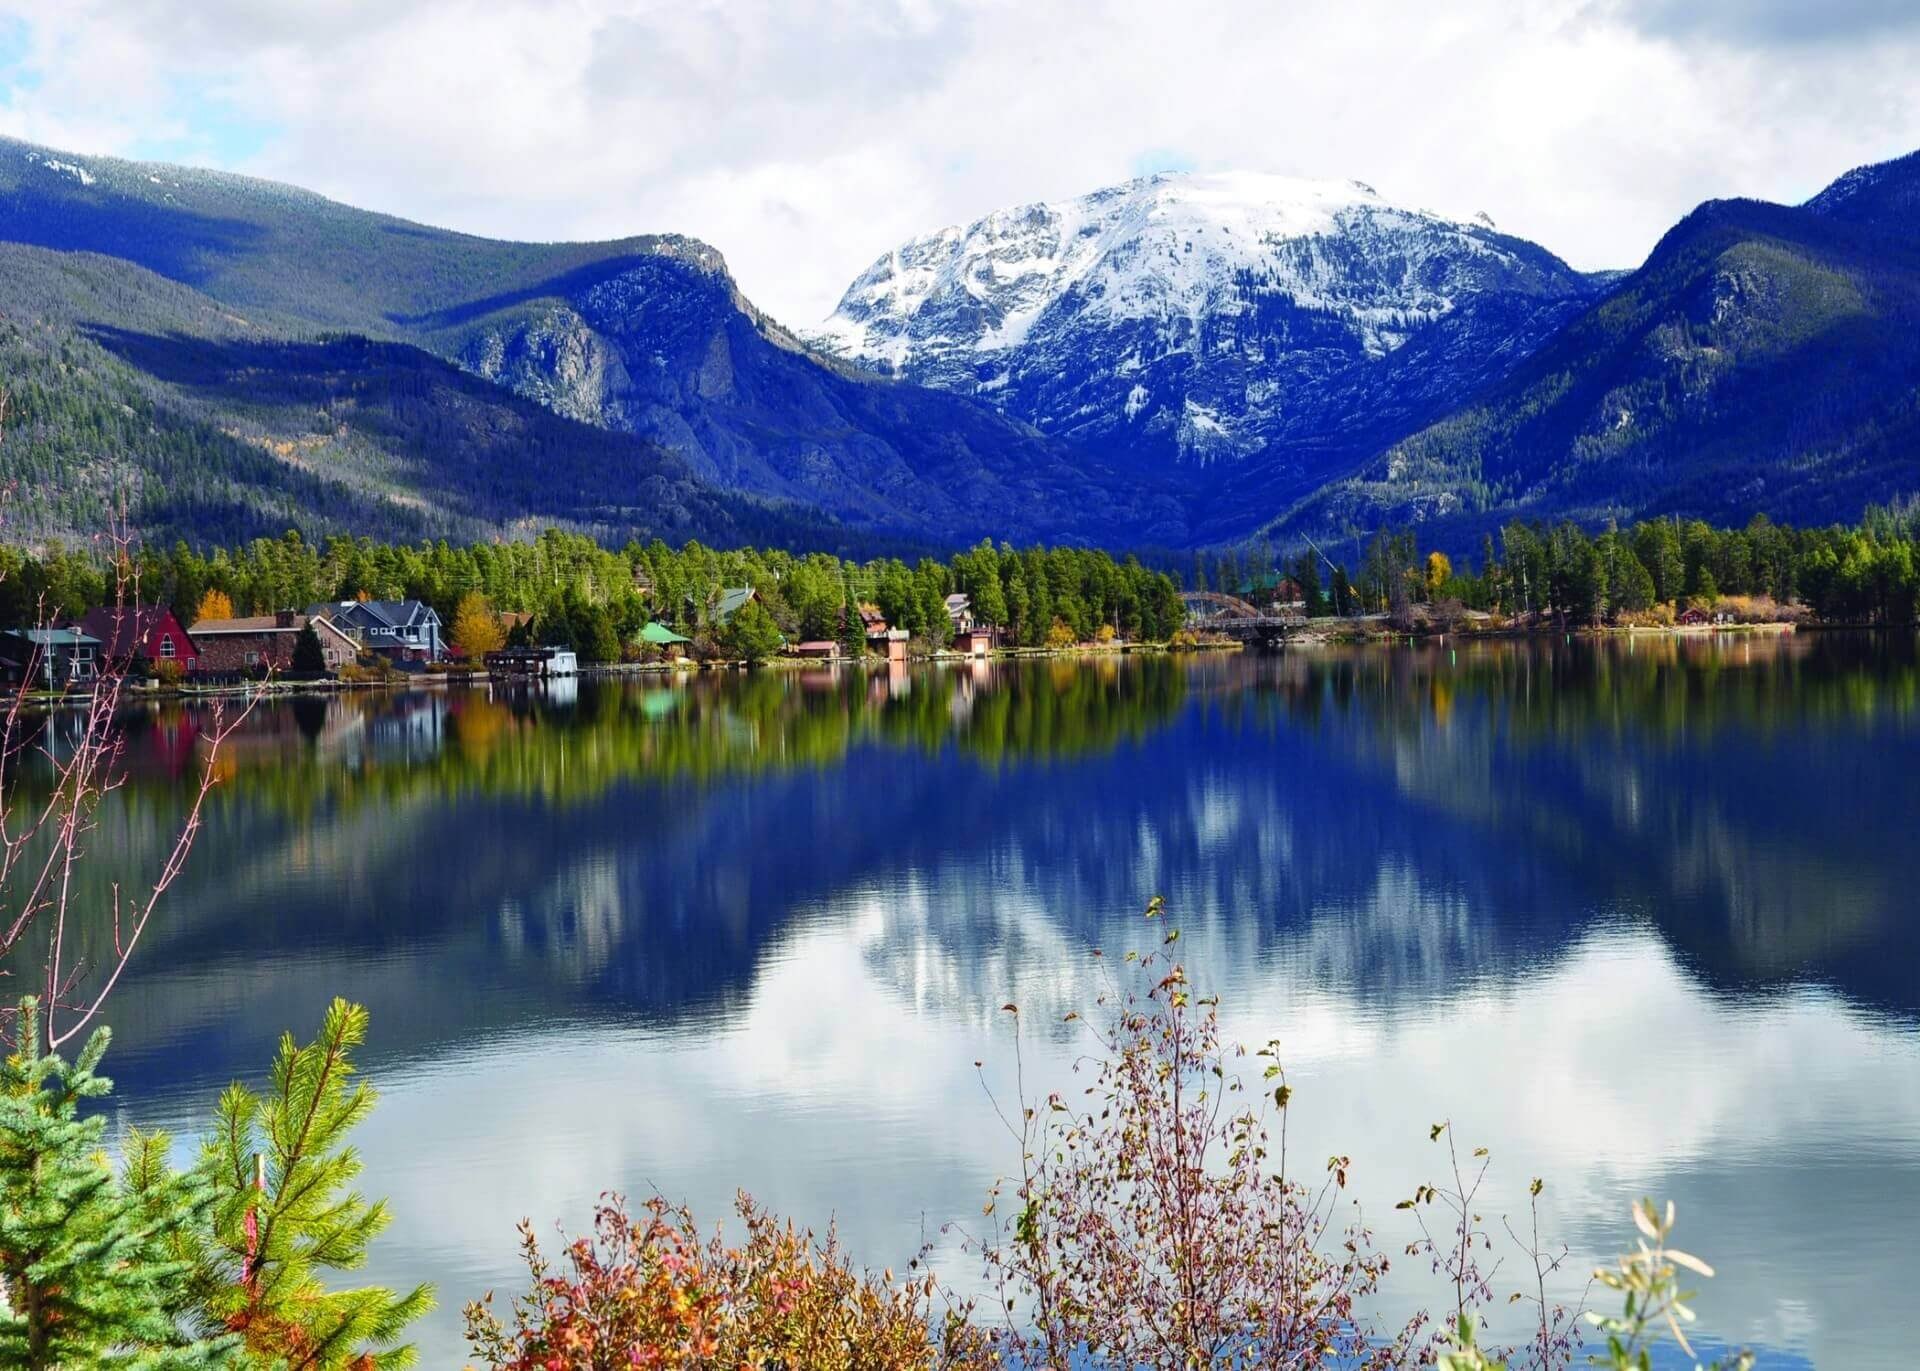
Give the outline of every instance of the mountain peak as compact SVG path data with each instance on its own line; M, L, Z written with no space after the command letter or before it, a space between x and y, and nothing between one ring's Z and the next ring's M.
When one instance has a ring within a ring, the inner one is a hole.
M1882 223L1889 227L1911 229L1920 221L1920 150L1898 158L1858 167L1844 174L1806 202L1804 208L1832 217L1862 223Z
M1278 245L1338 234L1356 216L1394 215L1462 231L1481 231L1437 216L1390 206L1365 182L1308 179L1260 172L1158 172L1069 199L1016 205L912 239L874 262L850 287L814 340L835 352L897 371L910 361L912 329L900 325L927 310L980 305L980 326L967 342L986 351L1017 345L1048 303L1077 288L1096 302L1094 309L1118 318L1199 316L1226 284L1245 272L1267 273Z
M1284 429L1354 434L1381 421L1372 373L1444 318L1476 312L1494 296L1516 302L1519 315L1559 318L1562 303L1590 295L1592 286L1550 253L1477 223L1394 205L1365 182L1226 171L1156 173L1065 200L1016 205L912 239L878 259L852 283L813 343L872 370L976 396L1044 430L1205 463L1260 451ZM1405 370L1421 375L1441 365L1436 355Z

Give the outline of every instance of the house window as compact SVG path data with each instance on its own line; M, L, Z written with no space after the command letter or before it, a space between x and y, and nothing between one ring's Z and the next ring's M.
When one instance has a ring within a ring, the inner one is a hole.
M250 668L258 666L261 660L259 651L249 650L245 653L245 665Z
M176 646L172 637L166 637L161 640L159 654L162 659L173 659L176 655Z

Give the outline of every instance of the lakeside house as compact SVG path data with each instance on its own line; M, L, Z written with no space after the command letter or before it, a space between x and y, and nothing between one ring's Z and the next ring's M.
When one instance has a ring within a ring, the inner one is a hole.
M143 658L150 663L178 662L184 670L192 671L198 659L198 650L191 637L170 608L163 605L138 605L134 606L101 606L87 612L78 627L101 642L105 661L124 669L137 659Z
M327 620L363 650L381 655L398 665L441 661L445 653L440 615L430 606L417 599L381 601L350 600L312 606L306 611L310 618Z
M954 632L949 645L951 650L964 656L975 657L986 657L996 645L996 630L988 626L970 624L967 628Z
M792 648L793 655L805 659L828 660L836 658L841 654L839 644L830 640L809 640L801 642Z
M884 657L889 665L904 664L907 659L907 646L910 635L906 630L893 629L877 606L870 603L861 603L858 607L863 626L868 650Z
M673 631L657 621L650 620L643 626L638 636L641 645L659 649L667 657L677 659L684 656L683 647L690 643L690 639Z
M327 672L334 673L357 660L360 647L325 616L302 615L287 609L270 615L199 620L188 630L198 650L196 671L201 674L250 673L264 669L290 671L300 633L311 624L320 641Z
M952 629L949 640L950 649L965 656L986 657L997 644L998 631L995 627L979 621L974 614L969 596L963 593L954 593L945 597L945 607Z
M11 684L31 683L47 690L90 683L99 676L103 645L100 639L77 627L13 629L0 634L0 671Z
M514 647L486 653L484 663L491 677L508 680L542 677L570 677L578 674L578 658L573 649L543 646L539 647Z

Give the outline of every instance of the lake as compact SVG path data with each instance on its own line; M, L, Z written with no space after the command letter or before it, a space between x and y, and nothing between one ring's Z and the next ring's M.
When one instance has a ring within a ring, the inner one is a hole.
M1681 1244L1720 1267L1699 1303L1709 1337L1764 1347L1764 1365L1906 1366L1920 1329L1910 1305L1920 1213L1920 672L1912 636L1798 635L1515 642L996 664L885 672L710 674L281 700L259 709L232 743L204 836L111 1010L115 1119L193 1132L228 1079L262 1077L283 1029L309 1035L334 994L369 1004L373 1035L362 1065L384 1096L362 1137L368 1193L390 1195L395 1217L372 1274L440 1286L424 1364L460 1365L459 1304L517 1279L515 1220L581 1226L600 1191L665 1192L718 1219L736 1189L840 1233L872 1265L902 1265L925 1239L962 1284L974 1271L941 1227L978 1218L986 1186L1018 1161L975 1072L1006 1088L1017 1002L1031 1078L1060 1077L1077 1044L1061 1019L1098 993L1093 950L1149 946L1142 906L1163 893L1196 984L1218 992L1235 1038L1282 1043L1297 1156L1353 1155L1356 1191L1389 1253L1411 1236L1392 1203L1441 1170L1432 1121L1493 1152L1486 1213L1521 1213L1530 1176L1545 1177L1544 1227L1573 1248L1571 1283L1629 1239L1628 1201L1644 1193L1678 1202ZM164 703L132 713L128 781L95 841L134 875L151 869L194 774L204 716ZM1436 1298L1410 1260L1393 1273L1400 1300Z

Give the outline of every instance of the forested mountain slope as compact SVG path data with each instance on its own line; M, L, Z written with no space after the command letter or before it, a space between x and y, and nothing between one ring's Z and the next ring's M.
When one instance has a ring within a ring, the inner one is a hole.
M1920 156L1851 173L1803 207L1740 200L1708 202L1667 233L1644 265L1476 401L1391 447L1360 476L1307 497L1281 515L1277 530L1315 533L1419 520L1465 529L1517 514L1563 515L1591 522L1672 512L1738 522L1755 512L1800 521L1856 518L1865 503L1920 489L1920 215L1915 215Z
M476 536L551 523L593 531L611 539L649 535L831 547L848 541L848 532L809 510L733 495L699 481L681 459L649 442L565 419L410 345L344 336L296 340L261 327L216 301L116 258L0 244L0 381L9 396L0 465L8 484L4 533L14 539L98 534L121 509L148 536L219 542L298 528L391 537Z
M0 141L0 238L52 249L109 253L197 291L264 335L309 341L343 332L419 346L582 423L638 436L674 454L694 477L725 490L807 503L861 530L960 540L987 533L1084 541L1120 531L1174 542L1185 536L1184 510L1160 491L1102 478L1101 464L963 399L841 372L810 353L741 298L716 251L691 239L668 235L589 244L510 244L426 227L336 204L305 191L237 176L61 153ZM112 302L95 298L81 323L126 329ZM498 476L503 489L544 476L533 466ZM221 398L235 401L251 373L241 367ZM590 498L590 504L645 504L637 488L627 500ZM430 504L440 492L415 486L417 498ZM491 457L517 460L503 441Z

